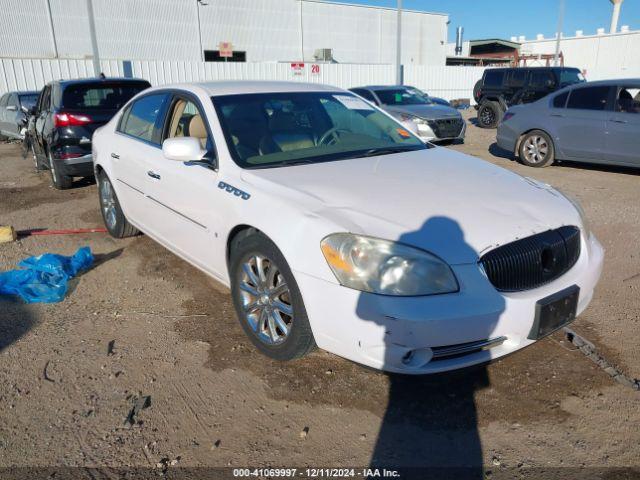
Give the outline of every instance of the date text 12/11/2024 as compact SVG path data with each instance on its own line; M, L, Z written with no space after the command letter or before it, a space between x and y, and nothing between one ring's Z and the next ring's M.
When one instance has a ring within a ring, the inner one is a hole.
M233 476L238 478L247 477L272 477L325 478L400 478L400 473L396 470L381 468L306 468L302 469L294 468L235 468L233 471Z

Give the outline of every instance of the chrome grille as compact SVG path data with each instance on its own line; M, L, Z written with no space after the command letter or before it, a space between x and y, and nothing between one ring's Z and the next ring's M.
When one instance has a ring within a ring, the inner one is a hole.
M439 138L451 138L459 136L463 127L463 120L460 118L453 118L451 119L444 119L432 120L428 122L435 135Z

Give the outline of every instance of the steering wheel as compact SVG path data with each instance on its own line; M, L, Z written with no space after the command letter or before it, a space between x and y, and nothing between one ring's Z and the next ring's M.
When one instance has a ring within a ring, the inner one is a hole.
M318 146L327 144L325 146L333 145L339 141L340 137L339 133L349 133L349 131L345 129L341 129L337 127L333 127L328 130L322 135L317 144Z

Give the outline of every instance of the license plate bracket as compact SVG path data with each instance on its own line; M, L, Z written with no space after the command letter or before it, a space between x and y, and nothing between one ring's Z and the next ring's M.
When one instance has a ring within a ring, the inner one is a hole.
M565 289L555 293L536 302L534 322L527 339L537 340L547 336L564 326L572 322L576 317L577 308L580 288L576 285L574 285Z

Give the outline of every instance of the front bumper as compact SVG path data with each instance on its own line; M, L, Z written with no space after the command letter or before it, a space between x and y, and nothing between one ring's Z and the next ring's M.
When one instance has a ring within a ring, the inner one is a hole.
M462 123L462 127L457 135L449 136L444 135L439 137L430 126L423 124L418 125L414 122L410 121L405 121L401 123L419 137L424 142L434 142L450 140L462 140L465 138L466 130L466 123L463 119Z
M497 292L476 263L452 266L460 285L460 291L454 294L414 297L393 297L360 292L299 272L295 272L316 342L320 348L362 364L386 371L410 374L436 373L461 368L494 360L536 342L527 338L533 324L537 301L573 285L581 287L577 313L581 313L588 305L601 272L604 253L598 241L592 236L584 241L581 256L571 270L551 283L535 289L513 293ZM465 344L487 341L491 344L482 349L469 349ZM441 355L456 348L462 348L462 353L457 355Z

